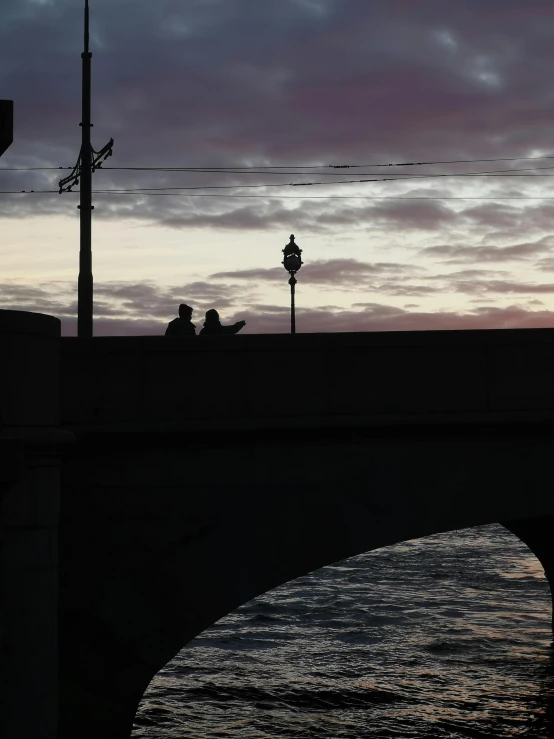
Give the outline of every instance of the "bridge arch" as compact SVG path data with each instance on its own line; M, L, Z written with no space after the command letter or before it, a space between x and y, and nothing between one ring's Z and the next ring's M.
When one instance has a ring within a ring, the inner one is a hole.
M549 492L551 445L549 439L462 438L438 436L380 439L357 433L340 438L286 437L175 439L138 448L134 439L113 439L109 448L81 445L65 463L60 531L62 592L60 602L62 737L125 739L130 735L138 703L152 678L185 644L225 615L260 594L324 566L367 551L414 538L502 521L536 553L548 575L554 572L553 557L545 537L552 527L554 503Z

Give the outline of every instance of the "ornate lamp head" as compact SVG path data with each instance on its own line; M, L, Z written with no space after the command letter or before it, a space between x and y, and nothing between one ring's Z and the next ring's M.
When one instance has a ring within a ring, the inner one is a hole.
M302 251L295 242L295 238L292 234L290 237L290 241L283 250L284 258L282 264L287 271L293 275L301 268L302 264L301 255Z

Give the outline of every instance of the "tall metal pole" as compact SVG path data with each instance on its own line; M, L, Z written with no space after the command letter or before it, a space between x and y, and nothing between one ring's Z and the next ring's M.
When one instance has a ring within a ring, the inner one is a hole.
M291 286L291 334L295 334L295 286L297 282L295 278L294 274L291 274L289 281L289 285Z
M86 338L93 336L93 282L91 236L92 196L92 174L102 167L102 162L112 155L114 142L113 137L99 152L93 149L91 143L91 62L92 54L89 50L89 0L85 0L84 17L84 50L82 54L82 119L80 125L82 129L82 139L79 157L77 163L70 174L59 181L59 193L72 192L72 188L80 184L80 225L80 241L78 291L78 318L77 322L78 336Z
M92 54L89 50L89 0L85 0L84 35L84 50L81 55L82 64L82 139L80 158L80 221L80 243L78 289L78 337L93 337L93 284L91 239L92 189L91 108L91 62Z

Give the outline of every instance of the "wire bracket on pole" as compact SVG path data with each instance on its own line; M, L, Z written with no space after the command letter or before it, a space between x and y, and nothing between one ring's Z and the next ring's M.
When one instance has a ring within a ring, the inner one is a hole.
M99 151L94 150L91 145L91 159L90 164L92 174L98 169L102 169L102 162L113 155L113 150L114 140L112 137L107 144ZM81 176L82 168L81 155L79 155L77 162L72 171L71 174L59 181L59 195L63 192L72 192L72 187L79 185L79 180Z

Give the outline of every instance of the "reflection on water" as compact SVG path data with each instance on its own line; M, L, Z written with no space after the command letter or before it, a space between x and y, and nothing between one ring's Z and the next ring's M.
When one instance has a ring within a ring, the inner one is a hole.
M554 667L550 621L552 603L541 565L523 544L500 526L488 526L411 541L356 557L285 585L246 604L200 635L154 679L141 704L133 735L134 739L204 739L215 737L258 739L269 737L355 739L395 737L405 739L485 737L524 737L528 739L554 738Z

